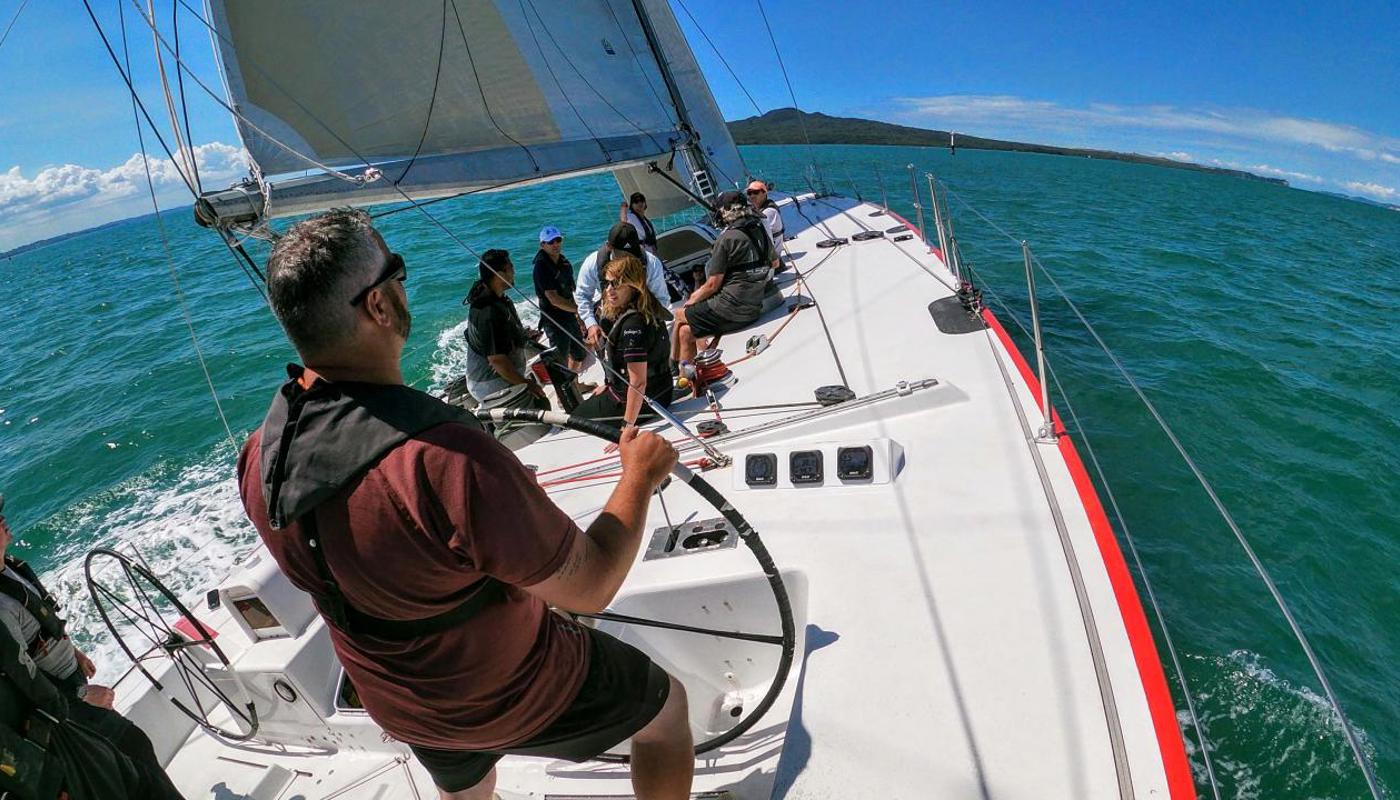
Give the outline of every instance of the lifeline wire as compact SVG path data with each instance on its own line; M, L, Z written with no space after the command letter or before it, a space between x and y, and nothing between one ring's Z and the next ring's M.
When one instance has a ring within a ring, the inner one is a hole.
M1055 385L1059 396L1070 416L1074 431L1079 435L1111 506L1136 567L1173 665L1173 669L1182 691L1199 746L1214 800L1222 800L1207 739L1173 639L1166 625L1166 619L1158 601L1149 576L1143 563L1126 518L1123 514L1111 486L1089 439L1087 431L1081 423L1066 391L1053 367L1047 361L1046 368ZM1027 338L1033 338L1027 327L991 287L978 280L978 284Z
M720 462L727 461L726 457L686 427L685 423L650 397L643 396L644 400L650 408L688 438L698 445L710 456ZM479 253L423 207L397 184L393 184L395 191L418 210L429 221L462 249L484 264ZM368 163L353 147L278 84L255 62L248 63L267 77L270 83L282 93L358 159ZM540 312L538 303L513 284L511 288L527 305ZM158 40L169 49L150 19L143 12L141 16L151 28ZM621 379L626 379L608 364L599 363L604 370ZM200 16L196 15L210 31L222 39L227 39ZM213 95L211 90L191 72L191 76L202 89ZM583 345L582 340L567 331L562 331L571 341ZM221 101L223 106L240 119L244 118ZM177 67L190 71L188 66L177 59ZM491 265L486 265L496 277L501 277ZM140 7L136 0L131 0L139 12ZM90 0L82 0L86 5ZM186 0L176 0L183 4Z
M1353 726L1349 722L1316 654L1268 571L1210 483L1173 430L1142 389L1040 259L1032 253L1032 262L1049 281L1155 420L1197 480L1241 546L1293 633L1322 688L1334 713L1374 800L1382 800L1383 796L1369 760L1365 755ZM1019 244L1018 240L949 188L949 193L958 198L959 202L995 229Z

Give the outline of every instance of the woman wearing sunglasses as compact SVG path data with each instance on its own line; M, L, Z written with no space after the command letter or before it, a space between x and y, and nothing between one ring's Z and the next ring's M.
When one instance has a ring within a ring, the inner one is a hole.
M604 334L608 367L605 385L575 409L574 414L615 423L624 428L655 416L644 401L644 395L669 408L672 396L672 375L669 360L670 343L665 324L667 316L663 306L647 288L645 267L634 255L624 253L605 264L601 285L603 292L601 321Z

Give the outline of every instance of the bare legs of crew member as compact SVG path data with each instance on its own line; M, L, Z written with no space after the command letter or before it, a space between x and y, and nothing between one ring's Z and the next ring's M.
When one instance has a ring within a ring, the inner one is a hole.
M688 800L692 783L695 756L688 716L688 707L684 686L671 676L669 694L661 712L631 739L631 783L638 800ZM492 800L497 775L494 768L480 783L468 789L456 792L440 792L440 800Z

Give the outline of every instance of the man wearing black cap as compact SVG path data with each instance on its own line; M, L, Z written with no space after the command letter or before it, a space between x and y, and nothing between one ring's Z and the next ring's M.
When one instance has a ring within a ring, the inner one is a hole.
M613 251L623 251L635 256L646 265L647 287L663 306L669 308L671 295L668 286L665 267L658 257L644 250L636 228L629 223L619 222L610 229L607 243L584 260L578 274L574 298L587 333L587 343L591 350L598 346L602 332L596 316L595 307L601 292L601 270L611 258Z
M678 362L693 359L697 351L696 338L732 332L751 324L761 314L763 297L774 257L773 244L761 217L756 213L743 194L729 190L719 196L716 213L724 230L716 241L705 269L706 280L690 295L684 308L676 312L676 330L673 340L673 351Z

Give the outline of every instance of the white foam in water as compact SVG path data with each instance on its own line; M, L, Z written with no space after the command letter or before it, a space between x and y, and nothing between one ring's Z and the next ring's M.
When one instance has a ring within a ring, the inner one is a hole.
M440 332L437 339L437 348L432 355L430 365L430 383L424 390L430 393L437 394L454 380L465 374L466 368L467 348L465 336L468 321L464 319ZM523 322L528 328L539 316L534 306L528 303L517 303L516 308Z
M1290 785L1308 797L1331 797L1311 790L1315 786L1325 792L1340 780L1361 779L1337 717L1326 699L1308 686L1296 686L1264 665L1261 655L1245 650L1237 650L1224 657L1186 656L1192 660L1208 664L1208 675L1195 677L1193 688L1216 773L1236 800L1266 800L1281 785ZM1199 784L1206 785L1207 775L1189 715L1183 710L1176 715L1186 743L1188 759ZM1363 729L1355 728L1363 751L1373 760L1376 749Z
M91 547L109 547L131 557L137 552L150 570L197 615L207 590L216 586L257 542L256 532L246 518L237 492L232 451L226 443L213 451L206 461L184 469L170 482L144 477L116 490L115 496L84 503L72 511L71 529L84 535L64 543L61 551L62 565L43 576L44 582L62 603L74 642L92 657L99 669L95 682L113 681L131 665L97 614L90 599L84 575L84 560ZM104 584L115 589L126 582L119 577ZM141 639L130 639L134 648Z

